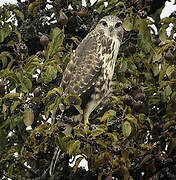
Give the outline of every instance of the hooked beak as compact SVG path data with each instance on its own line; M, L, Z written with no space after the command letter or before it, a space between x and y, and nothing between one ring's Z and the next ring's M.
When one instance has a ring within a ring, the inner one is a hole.
M112 27L114 26L110 26L109 29L110 32L112 32L114 28Z
M114 23L112 22L110 22L109 26L110 24L109 29L109 31L112 32L114 28Z

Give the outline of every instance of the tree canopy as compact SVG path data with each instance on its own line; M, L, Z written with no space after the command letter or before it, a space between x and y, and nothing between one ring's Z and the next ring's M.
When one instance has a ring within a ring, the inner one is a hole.
M86 7L82 7L82 1L76 0L28 0L24 2L18 1L17 5L7 4L0 7L0 135L0 178L4 180L9 178L15 180L31 179L68 180L90 179L109 180L115 178L121 180L155 180L176 179L176 43L175 39L176 23L176 11L168 17L160 19L160 15L166 0L108 0L97 1L93 4L88 0L86 0ZM53 127L50 121L52 112L63 101L67 106L74 105L80 113L82 113L80 97L70 94L71 100L62 96L63 90L59 86L65 69L71 55L81 41L95 26L102 17L110 14L115 15L122 19L125 33L117 60L113 81L113 92L91 115L88 125L79 124L66 117L62 122L58 121ZM56 146L62 150L57 163L54 175L50 177L49 168ZM63 133L65 126L70 123L74 124L74 133L67 136ZM86 159L88 163L88 171L78 166L82 159ZM70 168L69 163L71 158L76 159L74 166ZM167 27L172 27L169 33Z

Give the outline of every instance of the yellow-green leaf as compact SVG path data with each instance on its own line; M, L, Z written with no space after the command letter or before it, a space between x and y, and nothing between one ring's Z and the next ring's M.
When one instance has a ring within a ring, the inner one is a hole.
M132 128L130 122L126 121L124 122L123 122L122 126L122 130L123 134L126 138L131 134Z
M68 152L71 157L75 152L77 154L80 147L80 141L78 140L71 142L69 146Z
M133 17L130 17L128 13L127 15L123 22L123 28L127 31L131 31L133 28Z
M96 129L91 132L91 134L94 138L100 135L105 132L105 129L101 128L99 128L97 127Z
M20 103L20 101L14 101L11 106L10 108L11 112L12 114L16 108Z
M125 118L127 119L125 120L127 120L138 126L138 123L136 118L131 114L127 114Z
M115 115L116 117L116 112L114 110L110 110L106 112L105 112L102 118L101 117L101 122L108 120L111 120Z
M9 99L15 99L19 98L20 94L18 93L10 93L6 94L3 98L4 100Z
M34 120L34 114L32 109L30 107L28 110L27 108L24 112L23 117L24 123L27 127L32 125L32 124Z
M173 72L175 72L175 65L172 65L168 67L166 71L166 75L170 78Z

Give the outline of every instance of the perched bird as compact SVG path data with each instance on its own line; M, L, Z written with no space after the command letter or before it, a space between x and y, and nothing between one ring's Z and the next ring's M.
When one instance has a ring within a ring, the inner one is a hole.
M122 42L123 34L124 33L121 20L115 16L104 16L99 22L93 31L90 32L82 41L75 51L69 62L65 71L64 70L62 81L60 86L64 89L64 94L74 93L81 97L82 101L83 116L85 125L88 122L89 116L92 112L102 101L110 92L110 84L114 72L115 64L121 42Z
M78 95L82 100L81 108L83 109L83 114L84 124L87 124L89 121L89 117L92 112L102 101L110 92L110 83L112 79L119 49L123 37L124 31L122 27L122 21L118 17L109 15L104 17L99 21L94 30L93 30L84 38L75 51L68 64L65 71L64 71L62 80L60 86L63 88L65 96L70 93L74 93ZM53 171L53 164L55 168L56 158L54 158L59 156L56 152L55 154L52 161L50 169L50 175ZM63 105L60 106L61 111L67 111Z

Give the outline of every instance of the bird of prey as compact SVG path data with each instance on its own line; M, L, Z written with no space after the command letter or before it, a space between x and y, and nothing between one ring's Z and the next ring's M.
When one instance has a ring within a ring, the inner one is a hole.
M77 94L82 100L81 108L83 109L83 114L84 124L88 124L89 120L89 117L92 112L102 101L110 92L110 84L114 73L115 65L121 42L123 37L124 31L122 27L122 22L119 18L115 16L110 15L104 17L99 21L94 30L87 34L87 35L82 41L77 48L73 54L63 74L63 77L60 85L63 89L65 95L69 95L71 93ZM60 152L59 148L56 150L50 168L50 174L52 174L54 170L58 156ZM61 111L68 111L64 107L64 105L60 106Z
M120 45L122 41L124 31L123 30L121 21L118 17L114 16L104 16L98 23L93 31L92 31L84 38L75 51L68 64L65 71L64 71L62 80L60 85L63 89L65 94L73 93L78 95L82 100L81 106L83 110L83 115L84 123L87 124L88 122L89 116L92 112L102 101L110 92L110 84L114 71L116 61ZM64 108L60 108L63 110L64 112Z

